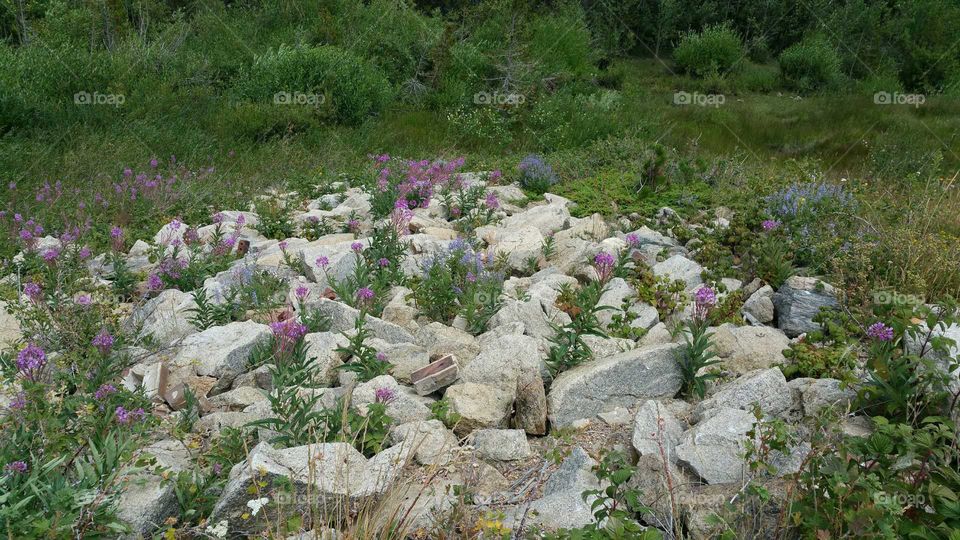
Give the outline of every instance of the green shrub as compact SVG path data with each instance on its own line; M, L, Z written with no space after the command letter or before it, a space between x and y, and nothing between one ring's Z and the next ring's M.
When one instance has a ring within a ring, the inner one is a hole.
M388 81L379 69L354 54L333 46L309 47L281 47L257 58L252 65L242 71L236 83L236 92L239 97L259 101L275 101L278 94L283 93L290 95L323 96L308 101L330 107L333 116L337 121L348 124L359 124L366 116L382 111L390 101L393 91Z
M594 51L591 41L591 37L582 8L578 4L566 3L556 12L539 15L532 20L530 26L530 57L537 65L542 77L586 77L593 71Z
M727 25L709 26L699 33L693 32L685 34L674 52L674 59L679 68L685 72L697 76L703 77L713 73L725 74L735 68L743 58L743 46L739 35Z
M811 36L785 50L779 58L782 79L787 86L800 91L814 91L834 87L840 82L842 75L840 69L840 60L833 46L823 36Z

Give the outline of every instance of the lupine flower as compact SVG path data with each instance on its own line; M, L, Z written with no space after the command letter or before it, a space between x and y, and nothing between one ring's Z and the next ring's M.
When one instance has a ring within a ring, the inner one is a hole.
M114 343L114 337L108 332L106 328L104 328L92 339L92 345L98 349L102 355L107 355L111 349Z
M630 233L626 235L625 240L628 247L633 248L639 246L640 242L639 236L635 233Z
M115 414L117 418L117 422L123 425L130 425L144 419L146 415L145 411L141 408L131 411L129 411L122 406L118 406L115 410Z
M397 394L395 390L389 387L380 387L375 390L375 403L388 404L397 399Z
M612 254L601 251L595 256L593 265L598 276L598 280L602 283L606 283L612 276L615 264L615 260Z
M866 333L868 337L878 341L891 341L894 336L894 331L892 327L887 326L881 322L876 322L868 327Z
M34 302L39 302L41 295L41 287L36 283L31 281L24 285L23 292Z
M764 231L771 231L779 227L780 223L779 221L769 219L762 221L761 225Z
M303 285L299 285L295 290L295 295L301 302L307 298L311 292L309 288Z
M15 461L5 465L4 470L11 473L23 474L27 472L28 466L26 462L22 461Z
M94 396L98 400L102 400L108 396L117 392L117 388L111 384L107 383L102 385L95 391Z
M42 348L32 343L30 343L19 352L16 361L17 368L24 376L31 380L36 380L40 372L47 362L46 355Z
M315 261L318 267L325 268L329 265L329 261L328 257L324 256L319 256Z
M363 243L361 242L354 242L351 244L351 248L354 252L358 253L362 251L363 249Z

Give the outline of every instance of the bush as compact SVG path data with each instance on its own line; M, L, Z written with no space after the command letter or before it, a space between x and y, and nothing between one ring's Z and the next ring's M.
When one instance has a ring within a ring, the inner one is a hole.
M684 35L674 52L674 59L679 68L685 72L697 76L703 77L712 73L722 74L730 71L737 66L743 57L743 47L739 35L726 25L709 26L699 33L692 32Z
M779 61L782 79L786 85L800 91L811 91L834 87L840 82L842 75L840 71L840 60L832 45L823 36L814 36L807 38L785 50L780 56Z
M529 155L522 160L518 166L520 173L520 183L523 188L539 194L546 192L550 187L558 182L557 176L550 165L543 160L540 156L534 155Z
M333 116L337 121L348 124L358 124L368 115L380 112L389 102L393 93L389 82L379 69L357 56L334 46L295 48L283 46L256 58L253 64L242 71L236 84L236 91L239 97L258 101L275 100L278 93L324 96L310 101L330 107Z
M532 59L537 65L542 77L584 77L589 75L593 69L594 51L591 41L591 37L582 8L578 4L567 3L556 13L539 15L531 21L530 52Z

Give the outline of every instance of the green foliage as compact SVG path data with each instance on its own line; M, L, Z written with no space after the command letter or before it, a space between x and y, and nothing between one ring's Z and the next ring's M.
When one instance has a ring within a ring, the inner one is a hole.
M630 479L636 472L636 467L632 466L624 455L614 450L605 454L594 468L594 473L603 488L584 492L583 499L590 504L595 521L578 529L562 530L544 537L556 540L591 540L614 539L660 540L664 537L659 530L641 525L641 516L651 510L641 503L641 493L630 485Z
M206 289L201 287L192 293L192 297L196 307L186 310L193 314L188 319L190 323L200 331L208 329L215 326L225 325L233 320L235 313L235 306L234 302L235 298L227 298L225 302L219 305L211 302L207 294Z
M361 312L355 323L355 333L351 336L346 333L342 334L349 340L348 345L336 348L337 352L349 359L338 367L338 369L355 373L359 382L365 382L379 376L387 374L392 366L385 358L372 347L364 343L369 336L369 332L365 328L365 313Z
M743 48L740 36L728 25L717 25L705 28L702 32L690 32L683 37L673 53L674 60L683 71L700 77L704 77L712 74L724 75L734 69L742 60L744 56Z
M354 54L334 46L296 47L283 46L257 57L252 65L242 71L236 83L235 90L239 97L262 102L273 101L278 93L301 94L317 97L311 101L330 108L334 119L345 124L358 124L369 115L381 112L392 99L393 90L389 82L379 69Z
M555 335L550 338L551 346L545 362L554 376L591 359L593 354L591 349L583 340L583 336L590 335L606 337L597 316L600 311L611 308L597 305L605 287L598 282L592 282L574 291L570 286L563 286L557 299L557 306L571 316L571 322L562 326L553 325Z
M432 320L449 323L459 314L465 319L469 331L477 335L485 331L488 321L499 309L502 304L503 275L493 269L491 254L476 253L466 241L458 240L450 244L448 251L439 253L423 263L423 276L413 285L413 297L422 313Z
M784 239L776 231L771 231L758 238L754 245L754 262L758 276L769 284L776 290L789 278L794 275L795 271L792 262L792 254Z
M711 336L708 331L709 323L709 317L695 315L686 323L686 330L683 334L685 346L678 359L682 381L681 394L687 396L703 398L706 390L706 383L720 376L715 372L699 373L704 369L720 363L710 341Z
M271 239L284 240L294 235L294 226L292 220L292 209L285 204L271 197L257 203L256 210L259 218L259 222L254 228L266 237Z
M431 417L440 421L449 429L453 429L459 422L461 417L458 413L451 411L449 402L444 398L431 403L428 406L431 412Z
M834 47L823 36L815 35L807 38L783 51L779 58L781 74L785 84L794 89L805 92L828 89L839 84L841 80L840 61Z

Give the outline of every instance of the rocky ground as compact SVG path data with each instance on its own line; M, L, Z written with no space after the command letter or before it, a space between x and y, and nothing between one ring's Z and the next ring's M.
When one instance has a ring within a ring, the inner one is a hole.
M797 472L811 446L804 438L810 418L836 406L847 434L869 433L870 421L846 412L855 392L833 379L786 379L779 366L789 363L782 350L819 326L811 320L821 307L837 306L838 291L815 277L793 276L777 290L758 280L747 284L731 278L704 283L705 269L665 226L683 222L666 207L650 222L571 217L571 201L549 194L522 207L512 203L526 198L515 185L490 185L485 189L499 198L495 221L469 233L513 272L504 282L502 303L482 334L472 335L459 317L451 326L423 317L408 287L393 287L380 317L366 315L367 342L391 364L390 373L364 382L337 367L350 360L342 351L361 314L330 291L328 279L345 279L356 267L355 241L366 242L372 225L370 196L359 188L326 195L295 216L295 222L358 220L357 231L304 238L268 239L257 230L258 216L250 212L221 212L222 225L236 226L242 254L229 269L206 279L202 288L215 303L244 272L267 271L284 282L285 307L201 330L191 322L195 297L174 288L155 292L127 309L129 329L144 339L122 381L131 389L142 388L165 423L177 422L187 389L200 400L193 434L179 441L158 427L156 441L141 450L159 466L127 480L119 511L138 534L151 535L180 512L176 494L166 475L191 468L193 455L226 428L241 428L274 415L268 397L274 391L269 364L252 369L247 362L254 348L273 334L270 323L314 309L329 318L329 330L302 336L321 378L299 392L318 397L316 408L331 407L339 397L362 415L383 396L391 423L382 450L368 458L347 441L291 446L270 443L271 431L261 425L244 461L235 464L202 531L209 536L255 534L276 527L275 516L370 512L374 521L400 516L411 537L456 536L465 523L483 531L527 531L579 527L595 520L584 492L601 486L593 469L610 449L624 453L637 468L630 482L650 508L645 523L671 534L681 526L691 538L710 538L716 527L708 518L755 480L782 497L787 485L776 477ZM731 322L710 328L719 373L703 398L680 397L682 378L677 359L685 348L681 324L692 316L690 301L669 313L641 300L633 283L620 277L610 279L601 300L600 322L608 333L627 337L583 336L594 358L554 376L545 363L556 327L572 320L558 300L563 290L598 278L592 261L599 252L616 254L649 266L655 276L681 281L687 299L703 286L720 287L719 302L736 293L742 302ZM412 211L403 270L409 276L419 275L422 265L461 236L437 202ZM776 474L760 479L744 455L755 439L758 418L783 420L795 436L790 447L770 455ZM154 264L146 253L186 230L173 225L135 243L125 257L132 271L149 273ZM729 216L722 209L698 227L726 227ZM212 233L214 224L195 223L201 240ZM106 276L108 262L100 256L90 268ZM450 413L443 419L431 405L443 399ZM468 175L472 185L484 186L483 175ZM776 511L759 519L779 520Z

